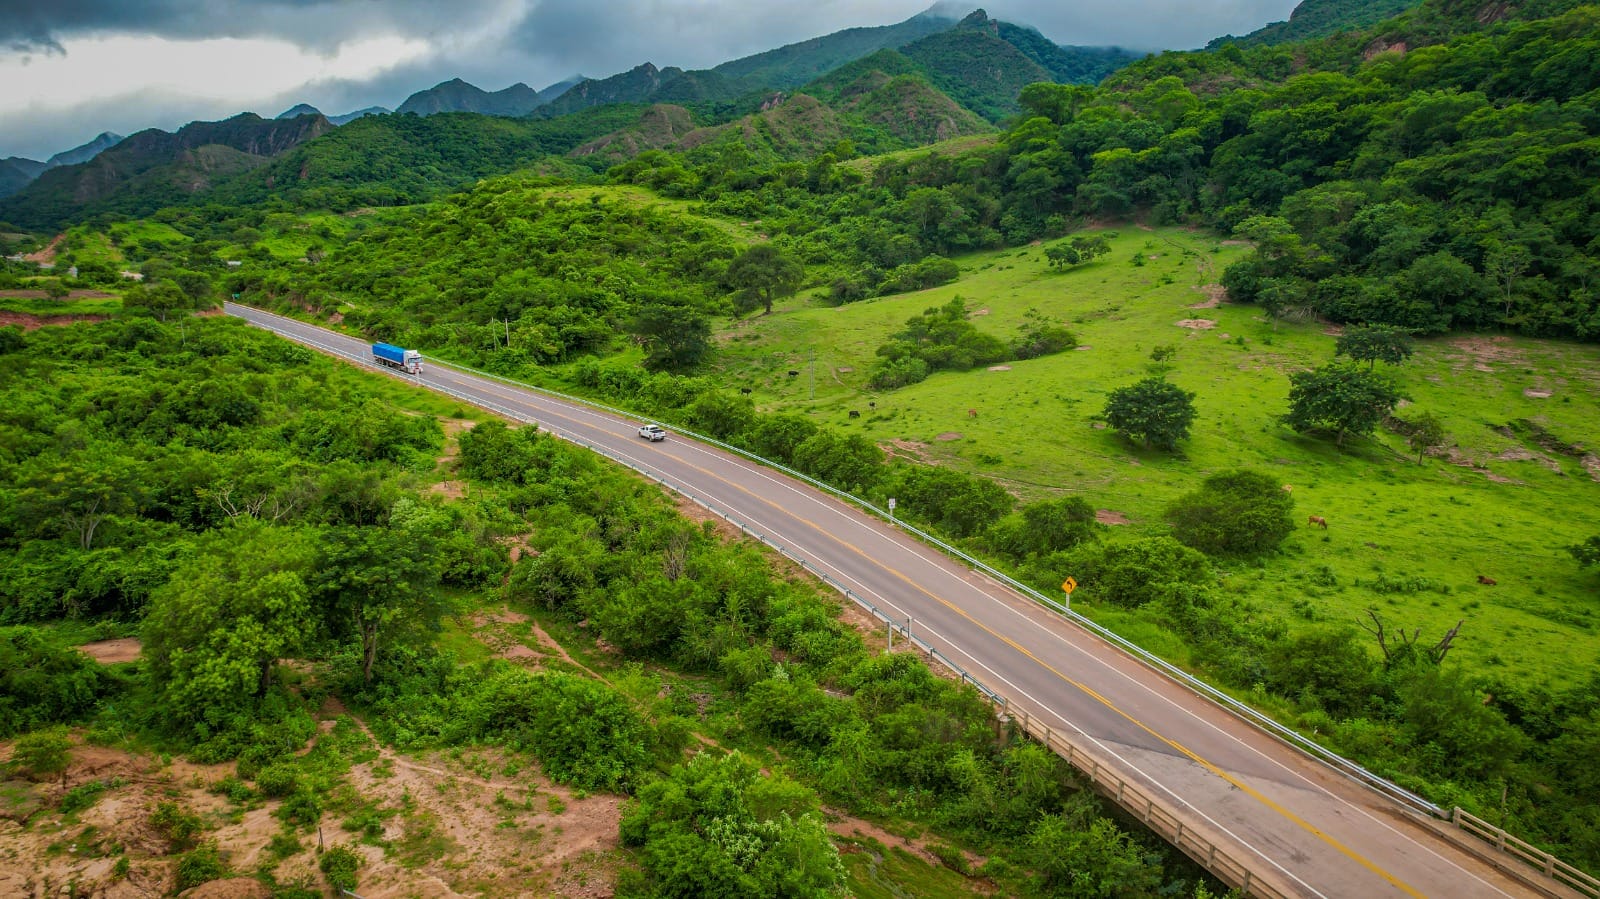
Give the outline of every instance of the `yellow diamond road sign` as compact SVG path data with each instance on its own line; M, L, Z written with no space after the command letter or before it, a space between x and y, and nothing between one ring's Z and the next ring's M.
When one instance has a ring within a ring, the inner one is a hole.
M1069 594L1075 590L1078 584L1074 577L1068 577L1062 585L1062 589Z

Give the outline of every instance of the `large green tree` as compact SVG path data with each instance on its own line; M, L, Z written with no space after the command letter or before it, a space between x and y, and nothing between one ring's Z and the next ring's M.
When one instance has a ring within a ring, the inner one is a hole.
M1291 374L1290 408L1283 421L1298 432L1320 430L1333 432L1337 446L1342 448L1348 437L1369 435L1395 407L1403 396L1387 377L1363 369L1351 362L1334 362L1317 369Z
M315 557L311 532L296 529L271 527L251 523L216 532L198 541L193 555L176 569L168 583L153 593L143 632L152 681L171 721L214 724L223 717L248 708L252 700L265 694L274 662L304 650L315 632L316 620L305 576Z
M653 370L681 370L691 368L700 362L711 350L710 324L705 315L689 306L664 303L655 303L640 307L633 320L633 329L646 348L645 366Z
M804 276L804 269L799 263L771 244L757 244L735 258L729 266L724 281L740 292L735 304L741 312L748 312L760 304L767 314L771 314L775 298L793 295L799 287Z
M319 611L330 634L338 641L353 635L360 643L362 678L370 683L381 642L384 646L406 634L428 634L437 627L445 609L434 589L439 578L438 566L432 557L432 542L417 534L386 527L333 527L318 536L316 565L309 577Z
M1407 329L1385 324L1369 324L1348 326L1336 340L1335 355L1345 356L1356 361L1367 361L1371 370L1377 361L1383 361L1391 365L1399 365L1414 353L1414 344Z
M1178 441L1186 438L1195 415L1193 400L1195 395L1176 386L1159 377L1150 377L1130 386L1116 389L1110 392L1104 411L1107 422L1114 429L1130 438L1163 450L1176 450Z

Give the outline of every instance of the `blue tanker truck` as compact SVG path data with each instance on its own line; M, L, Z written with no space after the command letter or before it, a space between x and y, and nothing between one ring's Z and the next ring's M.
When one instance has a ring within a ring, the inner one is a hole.
M413 374L422 374L422 357L419 351L406 349L386 343L376 343L371 346L374 363L401 370Z

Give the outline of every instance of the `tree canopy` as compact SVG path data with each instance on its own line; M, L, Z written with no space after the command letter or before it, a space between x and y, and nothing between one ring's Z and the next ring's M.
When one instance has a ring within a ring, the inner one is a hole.
M1248 470L1237 470L1210 476L1195 490L1180 497L1167 510L1166 517L1172 525L1174 537L1185 544L1210 554L1231 555L1257 555L1274 551L1295 528L1293 495L1264 473Z
M1186 438L1196 413L1193 404L1194 395L1159 377L1151 377L1130 386L1115 389L1110 392L1103 414L1111 427L1129 438L1163 450L1176 450L1178 442Z
M1320 430L1333 432L1337 446L1342 447L1349 437L1369 435L1393 409L1402 397L1392 382L1382 375L1362 369L1350 362L1334 362L1317 369L1290 374L1289 412L1283 417L1286 424L1300 432Z

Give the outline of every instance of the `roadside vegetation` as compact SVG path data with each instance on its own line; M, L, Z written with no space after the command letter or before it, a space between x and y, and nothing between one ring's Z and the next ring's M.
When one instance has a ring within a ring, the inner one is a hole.
M498 780L508 826L537 815L532 796L624 796L595 870L622 894L832 895L858 877L906 885L935 876L926 862L845 866L829 827L869 818L943 848L924 856L951 859L950 893L1050 891L1044 860L1063 854L1125 873L1119 883L1203 895L1202 879L1170 849L1124 831L1060 760L1002 727L973 688L937 676L915 655L887 654L839 618L841 600L784 575L755 547L684 519L657 488L531 428L475 419L443 400L340 365L229 320L195 319L187 327L133 316L115 322L5 333L3 561L0 573L0 739L10 738L4 810L30 827L67 831L113 793L144 811L94 825L93 857L115 859L113 875L182 889L226 875L252 875L283 897L420 868L459 882L456 841L416 799L377 800L372 781L408 758L494 754L494 776L466 762L465 781ZM180 752L205 769L192 784L226 801L201 800L178 781L148 799L125 779L68 779L77 753L130 758ZM140 638L137 662L106 668L70 647L85 636ZM228 822L261 810L274 825L249 845ZM68 883L74 858L13 886Z

